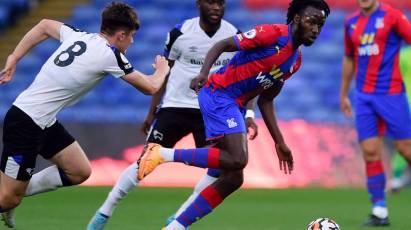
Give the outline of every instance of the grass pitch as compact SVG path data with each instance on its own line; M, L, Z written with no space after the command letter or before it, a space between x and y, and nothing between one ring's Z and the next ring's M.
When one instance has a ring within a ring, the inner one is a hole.
M192 226L191 229L203 230L207 229L218 230L305 230L308 223L319 217L329 217L335 220L345 230L367 229L358 226L365 220L370 210L366 189L283 189L281 190L241 190L230 197L211 214ZM64 189L58 191L25 198L22 204L16 211L17 230L84 230L89 220L103 201L111 188L107 187L77 187ZM128 195L119 206L107 226L106 230L142 230L161 229L166 218L175 211L181 202L191 193L191 189L159 188L138 188ZM411 229L410 213L411 207L411 189L405 189L400 194L388 196L388 200L392 227L383 229L407 230ZM5 226L0 226L1 230Z

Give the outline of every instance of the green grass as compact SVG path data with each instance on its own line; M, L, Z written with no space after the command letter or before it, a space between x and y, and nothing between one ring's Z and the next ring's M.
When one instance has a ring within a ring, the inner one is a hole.
M204 219L193 225L191 229L236 230L303 230L310 221L319 217L329 217L335 219L344 230L365 229L358 226L362 223L370 210L366 192L364 189L286 189L284 190L241 190L230 197L218 208L211 214ZM89 220L103 201L111 188L105 187L75 187L77 188L60 189L59 191L26 198L16 212L17 229L24 230L84 230ZM138 188L129 195L119 206L111 219L106 229L113 230L144 229L142 230L160 229L168 215L175 211L179 204L191 193L191 189L155 188ZM392 227L383 229L407 230L411 229L410 212L411 190L403 190L400 194L388 197Z

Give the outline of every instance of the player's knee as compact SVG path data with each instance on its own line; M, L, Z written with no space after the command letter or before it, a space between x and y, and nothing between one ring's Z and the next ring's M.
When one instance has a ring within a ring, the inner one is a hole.
M232 164L232 169L235 170L241 170L245 168L248 162L248 158L245 156L239 156L235 158L234 157Z
M380 156L378 155L379 151L377 146L365 145L366 146L362 146L362 150L364 158L367 161L373 161L378 160Z
M87 180L90 177L91 173L91 167L83 167L76 172L68 176L71 183L74 185L80 184Z
M395 145L397 149L401 154L402 155L410 162L411 160L411 140L407 140L403 141L399 141L395 143Z
M229 174L224 176L223 180L225 184L231 188L231 190L235 191L236 190L241 187L244 181L244 176L242 171L238 171L236 172L232 172Z
M20 196L13 193L3 193L1 194L0 195L0 207L5 210L9 210L14 208L18 206L21 203L23 196Z

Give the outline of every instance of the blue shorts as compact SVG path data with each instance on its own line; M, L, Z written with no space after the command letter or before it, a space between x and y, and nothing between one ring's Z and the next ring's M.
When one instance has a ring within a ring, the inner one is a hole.
M227 134L240 133L246 133L246 129L244 117L244 109L240 108L238 104L236 104L235 100L229 96L222 90L218 89L214 90L210 87L204 87L200 90L198 99L204 122L206 131L206 136L207 140L211 140L216 139L222 137Z
M411 139L411 119L408 101L405 93L392 95L381 95L361 93L357 91L356 94L356 103L355 107L356 113L356 125L359 141L362 141L369 138L386 135L396 140Z

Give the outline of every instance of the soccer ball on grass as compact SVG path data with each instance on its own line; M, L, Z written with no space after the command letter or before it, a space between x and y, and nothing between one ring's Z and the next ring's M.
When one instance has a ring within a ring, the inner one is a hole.
M340 230L340 228L338 224L333 220L328 218L318 218L310 223L307 228L307 230Z

